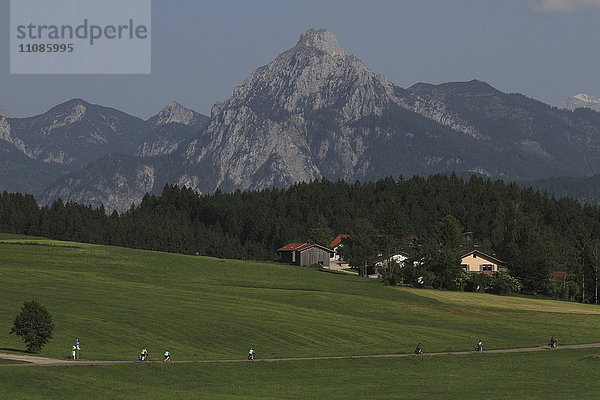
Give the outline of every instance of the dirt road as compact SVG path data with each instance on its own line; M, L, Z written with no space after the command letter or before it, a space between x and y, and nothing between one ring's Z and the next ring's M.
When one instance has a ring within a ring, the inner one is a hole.
M0 353L0 358L11 360L21 361L24 363L1 363L0 367L7 366L17 366L21 367L34 366L73 366L96 365L105 365L128 364L138 363L138 361L82 361L64 360L33 356L28 355L8 354ZM383 358L406 357L417 356L411 353L405 353L401 354L356 355L342 356L324 356L285 358L262 359L258 359L253 362L303 361L308 360L352 359L375 358ZM517 348L487 350L483 353L512 353L542 351L549 351L548 345L539 347ZM172 363L220 363L249 362L245 359L234 359L232 360L204 360L172 361ZM555 350L566 349L595 348L600 348L600 343L591 343L589 344L564 345ZM457 352L448 352L426 353L420 356L458 355L475 354L475 351L459 351ZM150 361L154 363L163 361Z

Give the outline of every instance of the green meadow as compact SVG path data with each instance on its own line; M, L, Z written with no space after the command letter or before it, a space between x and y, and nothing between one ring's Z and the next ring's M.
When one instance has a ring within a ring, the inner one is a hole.
M554 334L561 345L600 342L600 307L548 300L384 286L379 281L323 270L279 264L208 258L15 236L2 234L0 244L0 352L24 352L24 342L8 333L23 302L34 298L47 307L55 320L54 336L39 355L66 360L76 338L81 339L81 360L136 360L142 347L147 347L154 361L168 348L174 360L211 360L244 359L251 345L261 358L269 358L410 353L420 341L427 352L472 350L480 338L487 349L541 346ZM0 390L14 398L71 398L82 392L91 398L169 397L182 398L406 398L452 398L461 393L471 398L539 398L541 394L578 392L578 398L598 398L587 394L598 390L599 349L579 350L562 349L533 353L367 359L284 361L269 363L222 363L144 364L66 367L0 367L5 379L0 379Z
M166 364L162 363L72 367L1 367L0 389L5 399L56 399L75 398L98 399L162 398L189 399L461 399L568 399L589 400L598 399L600 359L599 351L559 349L546 352L506 354L483 354L372 359L355 359L308 361L252 362L221 364Z
M15 360L6 359L0 358L0 365L3 364L23 364L23 363L27 364L26 362Z

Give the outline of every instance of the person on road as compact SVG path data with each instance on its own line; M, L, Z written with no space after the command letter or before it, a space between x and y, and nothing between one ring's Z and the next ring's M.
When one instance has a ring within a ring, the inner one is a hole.
M422 354L423 352L423 348L420 342L419 342L416 348L415 353L416 354Z
M478 344L477 345L476 351L482 352L483 350L483 345L482 340L479 340Z
M252 347L251 347L249 351L248 358L250 360L254 360L255 358L255 352Z
M164 354L164 357L163 362L170 362L170 353L167 349Z
M141 352L140 359L140 361L147 361L148 357L148 353L146 348L143 348Z
M555 348L557 345L557 341L554 336L551 337L550 346L551 348Z

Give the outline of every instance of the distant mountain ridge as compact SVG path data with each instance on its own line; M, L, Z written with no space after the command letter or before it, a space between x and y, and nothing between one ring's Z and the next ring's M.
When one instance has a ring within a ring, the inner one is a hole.
M569 97L557 107L570 110L574 110L578 108L588 108L600 112L600 98L596 97L581 93L574 96Z
M598 171L600 167L600 115L587 109L579 109L573 112L563 111L519 94L506 94L480 81L437 85L415 85L411 89L426 98L432 97L444 103L448 110L455 112L475 126L493 152L489 156L495 158L495 162L499 167L497 173L484 174L493 177L500 177L515 180L526 180L544 177L571 175L576 176L590 175L590 171Z
M164 171L168 171L168 164L163 164L164 157L141 157L128 154L120 154L114 153L106 155L77 172L62 176L46 189L40 199L43 204L49 204L56 199L60 198L66 201L73 201L83 204L90 204L96 206L104 205L109 213L114 210L125 211L134 203L138 203L145 194L156 192L162 188L161 182L165 182Z
M84 168L63 176L45 189L42 200L47 203L58 197L122 210L139 201L146 192L158 193L166 183L184 185L203 193L272 187L285 187L297 182L325 177L331 180L373 180L386 176L406 176L453 172L463 176L473 174L508 180L532 180L563 176L581 176L600 173L600 114L588 109L562 110L518 94L506 94L481 81L454 82L437 85L419 83L404 89L371 72L357 57L347 54L332 33L324 29L311 29L301 35L296 45L280 54L268 64L257 69L235 89L229 100L213 105L210 120L173 102L149 120L135 122L149 128L140 130L139 140L121 146L128 149L125 155L102 154ZM0 133L6 141L28 150L26 135L15 135L0 124ZM76 121L79 114L70 113Z
M77 171L107 154L114 153L134 154L140 146L146 145L153 148L155 155L171 152L179 142L201 130L208 118L173 102L155 116L146 121L112 108L91 104L81 99L73 99L54 107L40 115L24 118L10 118L0 117L0 141L4 150L0 159L5 168L0 175L0 190L23 191L38 194L61 175ZM160 130L160 135L155 131Z
M138 143L149 128L146 122L115 109L90 104L81 99L74 99L54 107L45 113L34 117L18 119L7 119L10 126L10 134L22 143L22 151L31 158L46 163L63 165L72 170L79 169L104 154L117 151L126 152L133 151Z

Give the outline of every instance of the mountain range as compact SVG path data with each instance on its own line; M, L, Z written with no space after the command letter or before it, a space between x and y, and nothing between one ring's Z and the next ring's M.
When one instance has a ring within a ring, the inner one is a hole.
M146 192L158 193L166 183L185 185L203 193L282 186L318 178L359 180L453 172L465 176L475 174L508 180L534 180L565 176L579 177L600 173L600 113L587 108L559 109L522 95L504 93L479 80L432 85L421 82L405 89L372 72L355 56L347 54L330 31L310 28L295 45L255 71L235 89L227 101L215 104L208 118L174 102L146 121L110 108L89 104L79 98L60 105L39 116L22 119L0 117L0 163L6 168L0 175L0 189L32 192L45 204L57 198L122 210L139 201Z
M0 190L17 191L32 193L39 197L46 188L60 177L78 171L107 155L115 153L143 156L157 156L170 153L185 139L199 132L207 122L209 118L186 108L175 102L171 103L157 114L146 121L115 109L92 104L80 99L74 99L56 106L41 115L27 118L16 118L0 117L0 164L3 168L0 174Z

